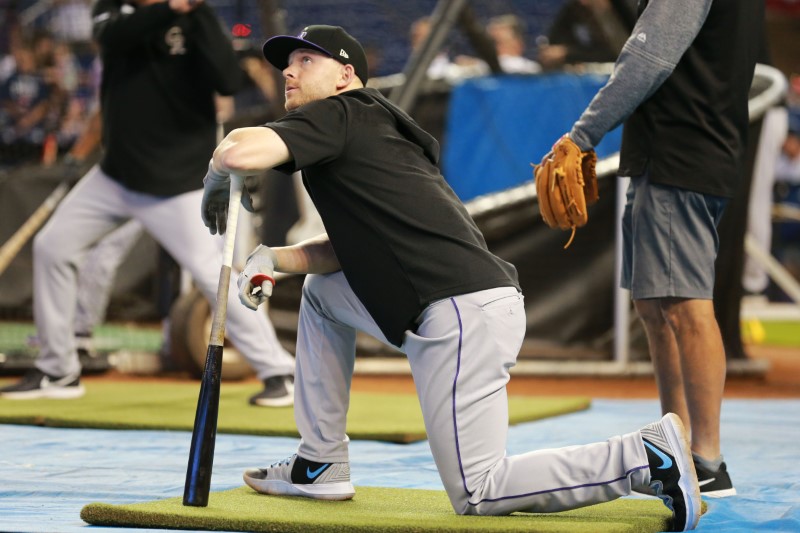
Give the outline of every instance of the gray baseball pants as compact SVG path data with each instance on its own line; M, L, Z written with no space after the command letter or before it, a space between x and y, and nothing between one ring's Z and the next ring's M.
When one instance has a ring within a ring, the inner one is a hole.
M408 357L421 407L431 450L443 484L455 511L460 514L501 515L517 511L556 512L611 500L631 493L632 487L645 487L651 478L645 450L639 431L615 437L603 442L565 448L540 450L507 457L508 406L506 386L525 333L525 312L522 295L513 287L502 287L443 299L428 306L419 318L417 332L407 331L401 349ZM351 381L354 366L356 331L362 331L387 344L385 337L351 289L342 273L306 276L300 312L296 359L295 418L302 439L297 454L307 459L322 462L348 462L348 438L345 431Z
M91 249L78 273L77 305L76 307L74 333L91 333L97 325L101 324L105 319L106 313L117 271L119 267L129 254L142 235L143 227L137 220L131 219L101 240Z
M203 189L171 197L158 197L129 190L105 175L99 166L94 166L70 192L34 240L34 317L41 346L36 366L45 373L56 376L76 375L81 371L75 347L73 328L76 303L78 270L90 250L97 242L131 218L138 220L144 228L192 277L199 290L211 301L215 301L222 256L222 239L210 235L199 218ZM232 274L227 309L227 336L255 370L259 379L294 373L294 359L279 344L274 329L264 313L255 313L239 304L235 282L236 276Z

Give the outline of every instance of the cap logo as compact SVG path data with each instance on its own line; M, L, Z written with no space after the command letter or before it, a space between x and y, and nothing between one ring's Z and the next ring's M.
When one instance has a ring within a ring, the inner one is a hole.
M349 56L344 49L340 49L339 55L344 58L349 59Z
M298 37L302 39L307 35L307 31L302 31L299 35Z

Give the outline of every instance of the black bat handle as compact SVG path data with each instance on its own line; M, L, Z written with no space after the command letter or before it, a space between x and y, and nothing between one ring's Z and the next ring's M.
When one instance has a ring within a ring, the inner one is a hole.
M198 400L186 477L183 501L184 506L206 507L208 503L213 462L219 405L222 357L223 346L209 345L208 351Z

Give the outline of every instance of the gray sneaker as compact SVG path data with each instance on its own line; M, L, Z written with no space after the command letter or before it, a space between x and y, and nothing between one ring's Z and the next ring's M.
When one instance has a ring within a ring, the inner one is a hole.
M28 371L18 383L0 388L0 398L16 400L49 398L47 399L72 399L82 397L85 393L85 389L80 383L80 375L72 375L59 378L45 373L35 368Z
M355 490L350 481L350 471L348 462L335 463L320 463L304 459L295 454L265 469L249 469L244 472L243 478L246 484L258 492L265 494L299 496L316 499L329 500L348 500L354 496Z
M264 389L260 392L250 397L249 402L251 405L271 407L285 407L293 405L294 384L294 378L289 374L284 376L275 376L263 379Z
M701 509L700 491L687 433L679 417L672 413L668 413L658 422L650 424L640 430L650 467L651 478L649 487L653 495L658 496L673 513L671 531L685 531L694 529L699 521Z

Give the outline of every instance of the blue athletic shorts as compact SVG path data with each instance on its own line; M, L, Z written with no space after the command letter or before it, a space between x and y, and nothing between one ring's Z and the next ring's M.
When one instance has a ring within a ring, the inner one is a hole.
M717 227L727 204L726 198L694 192L674 187L652 184L646 174L630 181L622 223L623 239L622 267L620 286L631 291L632 300L671 297L694 299L712 299L715 279L715 261L719 246Z

